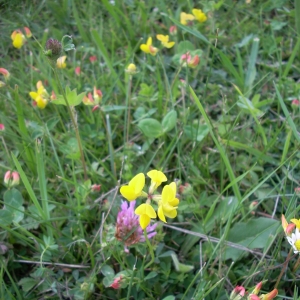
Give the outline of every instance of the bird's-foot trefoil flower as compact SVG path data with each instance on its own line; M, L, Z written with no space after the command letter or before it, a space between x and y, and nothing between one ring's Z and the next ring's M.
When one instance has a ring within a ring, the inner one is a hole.
M35 103L38 108L43 109L45 108L49 100L49 96L47 91L44 87L42 83L42 81L38 81L36 85L37 87L37 91L32 91L29 93L30 97L34 100Z
M193 21L195 18L195 16L191 14L188 14L184 12L181 12L180 15L180 23L183 25L191 25Z
M287 239L291 246L293 247L294 253L299 253L300 251L300 232L298 228L296 228L295 232L290 235L292 236L287 236Z
M123 186L120 188L120 192L124 198L128 200L128 201L132 201L141 196L147 197L147 195L144 191L143 193L143 189L145 185L145 176L143 173L139 173L134 177L132 179L129 183L128 185Z
M160 41L163 46L164 47L168 48L172 48L174 46L175 42L170 42L169 40L169 36L167 35L157 34L156 36L159 41Z
M149 190L149 194L151 194L160 186L162 182L166 182L167 180L167 178L163 172L156 170L152 170L147 173L147 176L151 178L151 184Z
M142 228L139 224L139 220L138 215L135 214L134 210L136 201L132 201L128 204L126 201L122 201L121 205L121 209L118 214L117 218L116 229L115 237L124 243L126 247L135 244L139 242L144 242L145 239ZM155 231L157 224L155 224L147 227L147 235L149 239L156 235L156 231Z
M194 55L193 58L189 52L186 52L188 53L182 55L180 59L181 65L185 67L196 68L200 61L200 59L198 55Z
M129 75L133 75L137 73L138 72L137 69L136 65L132 63L130 63L125 70L125 72L129 74Z
M201 23L205 22L207 19L207 17L205 13L200 9L193 9L192 12L193 16L194 14L195 20L196 20Z
M19 29L14 31L13 32L11 35L12 43L15 48L20 49L24 44L26 40L26 38L22 32Z
M57 68L63 69L66 68L66 61L65 63L67 56L62 56L58 58L56 64Z
M140 49L145 53L150 54L153 56L155 56L157 54L158 50L156 47L152 46L152 39L150 36L147 40L147 43L145 44L140 45Z
M242 286L236 286L233 290L230 295L230 300L239 300L243 298L246 292L245 288Z
M144 229L150 224L151 218L156 218L156 213L152 206L151 205L147 203L143 203L135 209L135 214L139 215L139 222L142 229Z
M293 223L288 223L286 220L285 216L283 214L281 218L282 224L282 226L286 235L290 236L294 229L295 229L296 225Z
M177 208L179 203L179 199L177 198L176 197L176 186L175 182L174 182L169 185L164 186L161 197L161 199L158 204L159 205L158 210L158 216L160 220L166 223L166 216L170 218L175 218L177 215Z

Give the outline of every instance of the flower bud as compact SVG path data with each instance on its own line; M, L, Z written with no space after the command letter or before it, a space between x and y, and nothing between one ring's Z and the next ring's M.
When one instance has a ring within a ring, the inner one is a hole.
M262 282L259 282L255 287L251 294L257 295L259 292L262 286Z
M113 282L110 286L111 287L114 289L118 289L122 286L120 285L122 280L122 276L118 276L120 277L115 278Z
M291 105L294 110L299 108L300 104L300 101L297 99L293 99Z
M176 35L177 33L177 27L174 25L170 27L169 30L170 35Z
M93 63L97 61L97 56L90 56L89 59L91 63Z
M100 192L101 186L101 185L94 184L91 186L91 190L94 192Z
M260 297L254 294L250 294L248 299L251 300L260 300Z
M300 197L300 187L296 187L294 190L296 195L299 197Z
M129 75L133 75L137 73L137 69L135 64L131 63L132 64L129 64L127 68L126 67L125 72L129 74Z
M20 180L19 173L15 171L11 172L12 171L7 171L4 176L4 181L5 185L9 186L7 187L12 187L18 185L19 185Z
M0 131L4 131L5 129L5 128L4 124L1 124L0 122Z
M51 60L56 61L60 56L62 52L62 47L61 43L58 40L51 38L47 40L45 47L45 55Z
M81 68L79 66L75 68L75 74L78 76L80 76L81 72Z
M5 80L8 80L10 76L10 74L6 69L2 68L0 68L0 74L2 74L4 76Z
M275 298L278 294L278 290L276 289L273 290L269 293L261 296L261 299L264 300L271 300Z
M230 300L234 300L243 299L241 298L245 295L245 291L246 292L244 287L242 286L236 286L233 290L230 295Z

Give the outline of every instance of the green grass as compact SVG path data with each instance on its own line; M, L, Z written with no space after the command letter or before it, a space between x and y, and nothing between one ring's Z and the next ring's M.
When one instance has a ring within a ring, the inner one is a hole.
M299 1L215 1L169 1L81 1L1 1L0 67L8 70L12 76L0 90L0 123L5 125L5 130L0 132L0 175L11 169L20 173L20 184L14 187L0 183L0 274L3 279L0 284L0 299L228 299L234 287L243 285L250 294L257 283L264 280L261 295L278 288L278 299L298 299L299 257L294 255L281 227L280 215L285 214L287 220L299 217L299 198L295 192L300 183L299 146L300 106L292 107L292 99L300 99L299 68ZM167 218L167 224L154 220L158 224L156 237L128 247L128 252L124 251L124 241L115 238L117 217L122 199L119 188L141 172L146 173L152 169L163 170L170 182L175 181L180 202L176 219ZM67 68L53 70L43 50L48 38L62 39L66 35L72 36L76 50L65 52ZM45 109L34 107L28 92L34 91L40 79L50 96L53 90L64 106L49 102ZM194 7L201 9L209 16L206 22L185 26L180 23L180 12L190 13ZM100 108L92 112L93 106L84 106L74 95L93 93L94 86L103 92ZM28 26L36 39L29 38L21 49L13 48L10 36L13 31ZM155 34L167 34L171 25L177 25L177 34L169 38L176 43L172 49L162 48ZM188 51L201 57L197 68L184 67L179 58ZM159 51L156 56L143 53L140 48L150 35ZM138 72L132 76L124 71L130 63L135 63ZM116 290L111 287L114 279L121 275L123 279L120 288ZM101 192L92 192L93 183L101 185ZM81 67L80 77L75 74L75 67ZM89 59L92 55L98 58L93 64Z

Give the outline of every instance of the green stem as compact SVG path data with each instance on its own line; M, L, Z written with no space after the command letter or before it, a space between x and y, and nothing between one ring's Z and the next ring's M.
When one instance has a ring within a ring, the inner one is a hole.
M87 174L86 165L83 150L79 132L78 128L77 123L75 120L74 115L72 111L68 101L64 90L59 79L59 77L57 71L54 66L53 70L60 90L66 103L67 108L74 128L78 145L80 153L82 163L84 174L84 179L86 180L88 179Z
M145 240L149 249L151 258L150 262L143 268L146 269L154 262L155 258L153 248L148 238L146 229L144 229L144 234Z

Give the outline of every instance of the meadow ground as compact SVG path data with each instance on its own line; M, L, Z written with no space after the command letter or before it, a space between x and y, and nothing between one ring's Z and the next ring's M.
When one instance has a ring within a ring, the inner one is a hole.
M300 64L300 1L277 0L259 1L247 0L191 1L187 0L169 1L106 0L96 1L62 0L36 1L0 1L0 167L2 179L0 187L0 299L210 299L298 299L300 234L299 204L300 186L299 160Z

